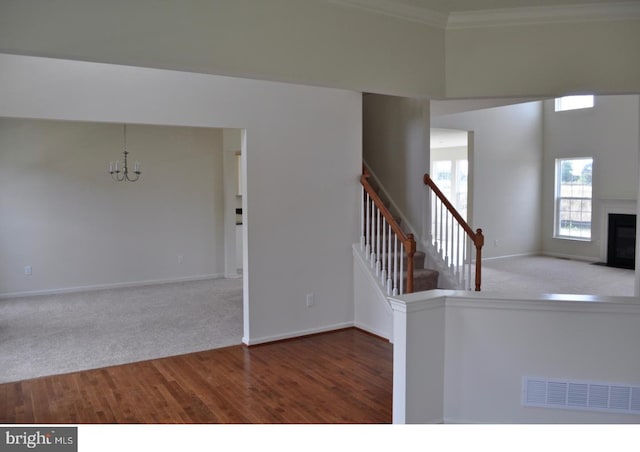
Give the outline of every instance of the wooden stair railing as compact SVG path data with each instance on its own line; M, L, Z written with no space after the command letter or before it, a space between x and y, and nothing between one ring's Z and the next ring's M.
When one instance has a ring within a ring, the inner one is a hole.
M416 243L413 234L405 234L369 181L370 173L365 168L360 179L362 188L361 223L361 237L360 241L361 251L364 253L382 286L386 288L387 295L394 296L413 292L414 286L414 255L416 251ZM404 260L404 255L406 255L406 288L404 284L405 277Z
M473 230L452 205L428 174L425 174L423 180L425 185L429 187L436 196L431 199L431 243L451 270L457 280L466 288L470 289L472 260L470 250L471 243L475 246L476 251L475 264L475 291L481 291L481 271L482 249L484 245L484 237L481 229Z

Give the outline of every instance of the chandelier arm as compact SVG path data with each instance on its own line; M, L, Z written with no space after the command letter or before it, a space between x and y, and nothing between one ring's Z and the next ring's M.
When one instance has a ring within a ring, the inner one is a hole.
M127 174L126 179L131 182L134 182L138 180L140 175L138 174L136 174L135 178L129 176L127 172Z

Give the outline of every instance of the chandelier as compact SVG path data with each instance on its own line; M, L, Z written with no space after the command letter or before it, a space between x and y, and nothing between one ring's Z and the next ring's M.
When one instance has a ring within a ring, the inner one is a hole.
M114 180L120 182L125 181L134 182L139 179L141 172L141 166L139 161L136 161L132 172L130 172L128 165L127 137L126 134L126 123L123 127L124 149L123 153L124 155L123 163L116 159L115 164L112 160L109 165L109 172Z

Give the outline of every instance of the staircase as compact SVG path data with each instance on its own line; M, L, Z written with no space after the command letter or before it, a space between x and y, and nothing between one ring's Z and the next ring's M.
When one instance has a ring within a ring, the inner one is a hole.
M382 191L367 168L363 166L363 173L360 179L362 187L361 236L360 251L364 255L381 286L388 296L435 289L439 287L451 289L480 290L482 251L484 237L481 228L474 232L439 189L428 174L424 174L424 184L430 195L430 208L428 212L431 226L428 239L423 244L425 252L416 251L416 243L413 234L403 229L400 218L391 214L389 200L383 201ZM425 268L425 261L431 262L431 268ZM473 249L475 246L475 262Z
M416 241L407 223L400 220L401 213L390 200L383 201L385 190L375 182L375 178L365 168L360 179L362 189L361 206L360 243L353 244L354 268L354 326L394 342L393 314L388 297L439 288L471 290L480 290L481 250L484 240L481 229L473 231L428 176L424 177L425 187L416 186L416 190L427 189L428 197L427 215L430 229L420 245L423 251L417 251ZM473 246L476 250L474 259ZM394 217L392 211L398 214Z
M361 235L360 250L364 257L368 261L377 281L387 296L393 296L420 291L430 290L438 288L439 271L425 268L425 253L421 251L416 251L416 244L413 234L403 230L400 219L392 215L389 209L389 202L384 202L368 171L364 169L360 180L362 188Z

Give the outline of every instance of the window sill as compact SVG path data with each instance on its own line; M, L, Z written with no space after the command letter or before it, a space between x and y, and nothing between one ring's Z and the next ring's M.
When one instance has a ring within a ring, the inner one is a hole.
M557 236L557 235L553 237L554 239L563 240L573 241L582 242L591 242L594 240L591 238L569 237L570 236Z

